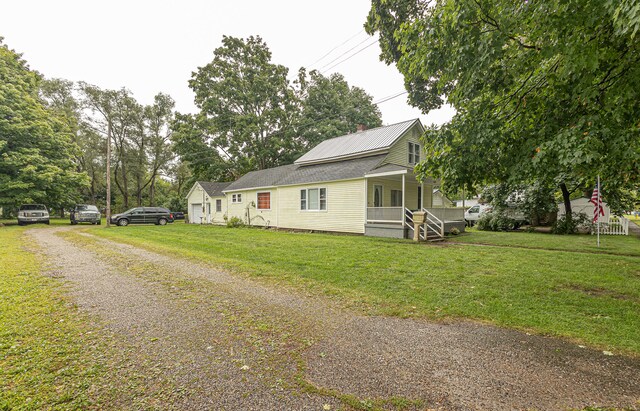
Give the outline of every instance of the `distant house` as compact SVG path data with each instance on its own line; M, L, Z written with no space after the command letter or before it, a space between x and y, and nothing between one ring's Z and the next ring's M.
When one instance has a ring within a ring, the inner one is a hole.
M432 206L435 207L455 207L456 205L455 203L442 193L440 189L434 189L433 192L433 197Z
M590 217L593 217L595 209L595 205L590 202L590 198L583 197L577 199L571 200L571 205L572 213L576 214L583 213ZM611 215L611 211L609 206L603 202L603 207L605 214L602 220L607 221ZM565 207L563 202L558 204L558 217L564 216L566 213Z
M464 229L463 214L459 210L440 207L433 208L433 191L437 181L428 177L420 184L412 170L424 154L419 139L424 130L420 120L416 119L369 130L365 130L323 141L292 164L248 173L232 183L196 183L188 195L189 211L196 210L191 222L216 223L222 218L237 217L252 225L292 229L344 232L378 236L404 237L413 235L412 215L415 210L429 211L433 225L441 228L440 234L453 226ZM213 199L222 201L222 207L216 209L223 216L210 214L206 204ZM207 184L215 184L208 193Z

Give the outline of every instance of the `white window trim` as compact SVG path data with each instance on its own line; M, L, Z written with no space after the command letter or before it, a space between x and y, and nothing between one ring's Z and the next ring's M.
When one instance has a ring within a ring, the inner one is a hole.
M256 209L262 211L268 211L272 210L271 203L272 198L271 191L259 191L261 192L256 192ZM268 208L260 208L258 207L259 203L258 195L260 194L269 194L269 203L270 207Z
M419 143L411 142L413 141L408 141L407 150L408 148L408 154L407 161L408 159L408 164L413 165L418 164L421 160L421 146ZM417 150L418 156L416 156L416 148L417 146Z
M298 192L305 191L306 193L306 199L305 203L306 205L306 209L299 208L299 212L306 212L317 213L319 212L324 213L328 211L328 189L325 187L309 187L305 188L301 188ZM314 189L318 189L318 209L309 209L309 191ZM325 209L320 209L320 203L321 205L320 196L320 190L325 189ZM300 198L298 198L299 206L300 208Z
M215 212L217 213L221 213L222 211L222 199L216 199L215 202ZM220 210L218 210L218 201L220 205Z
M232 194L232 204L238 204L242 203L242 193L235 193L237 194ZM238 199L239 197L239 201Z

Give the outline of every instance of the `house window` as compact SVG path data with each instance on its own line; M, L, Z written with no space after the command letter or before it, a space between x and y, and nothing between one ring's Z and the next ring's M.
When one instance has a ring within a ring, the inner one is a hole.
M402 191L400 190L391 190L391 206L394 207L401 207L402 205Z
M216 202L216 212L222 212L222 201L221 199L217 199Z
M271 208L270 205L270 192L260 192L258 193L257 194L257 209L268 210Z
M409 142L408 145L408 163L411 164L416 164L420 162L420 145L416 143Z
M300 192L300 210L317 211L323 211L327 209L327 192L326 188L314 188L310 189L302 189Z
M233 194L232 197L232 203L242 203L242 194Z

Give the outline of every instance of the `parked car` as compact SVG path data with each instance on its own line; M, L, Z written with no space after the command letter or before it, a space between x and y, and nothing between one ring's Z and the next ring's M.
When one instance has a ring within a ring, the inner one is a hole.
M90 205L78 204L74 208L70 213L70 221L72 225L75 225L83 222L101 225L101 213L95 205Z
M17 217L19 225L24 225L32 223L39 223L50 224L50 218L47 207L41 204L24 204L19 207L18 215Z
M168 209L159 207L135 207L123 213L112 215L110 221L113 224L121 226L126 226L130 224L141 224L145 223L149 224L152 223L158 225L165 225L174 221L174 216Z
M464 217L465 221L469 226L473 226L485 213L492 211L491 205L487 204L477 204L470 208L465 212Z
M185 219L185 215L184 212L179 212L180 211L176 212L172 212L173 216L174 216L174 220L183 220Z

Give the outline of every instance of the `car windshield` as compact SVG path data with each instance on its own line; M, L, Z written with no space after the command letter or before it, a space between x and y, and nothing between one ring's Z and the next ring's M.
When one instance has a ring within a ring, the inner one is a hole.
M21 212L23 210L45 210L46 212L46 208L44 205L38 204L32 204L28 205L22 205L20 208Z
M475 206L471 208L467 211L470 213L477 213L479 210L479 206Z
M78 211L90 211L97 212L98 210L96 206L92 205L78 205L77 208Z

